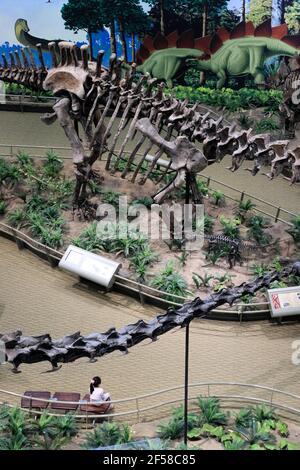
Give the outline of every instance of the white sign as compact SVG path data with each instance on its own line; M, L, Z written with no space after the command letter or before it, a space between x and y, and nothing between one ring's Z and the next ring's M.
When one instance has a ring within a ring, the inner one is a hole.
M114 284L115 275L121 267L120 263L115 262L103 257L72 245L70 245L67 249L59 264L59 268L65 269L89 280L108 288L109 288Z
M300 286L291 287L278 289L272 289L268 290L268 295L271 308L271 316L274 318L295 315L300 314Z

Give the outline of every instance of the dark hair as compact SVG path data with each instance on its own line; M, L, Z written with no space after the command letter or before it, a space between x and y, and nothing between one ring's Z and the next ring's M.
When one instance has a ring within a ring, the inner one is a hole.
M93 376L92 383L90 385L90 394L92 394L95 388L97 388L101 383L101 378L99 376L95 376L94 378Z

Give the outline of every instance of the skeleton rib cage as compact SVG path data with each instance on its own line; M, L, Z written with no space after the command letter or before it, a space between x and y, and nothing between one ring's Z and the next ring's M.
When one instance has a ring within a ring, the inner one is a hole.
M228 154L232 157L231 171L236 171L246 159L255 162L251 172L254 176L263 167L270 164L271 168L267 176L271 179L288 169L291 175L291 183L300 182L300 147L292 151L288 149L289 140L281 140L270 142L269 134L251 135L251 130L237 131L234 126L222 125L223 118L213 119L209 113L204 114L198 104L190 107L188 100L182 101L164 92L164 84L146 75L137 76L134 63L129 70L123 70L123 62L112 55L108 69L102 68L103 50L99 53L97 63L88 62L88 46L82 46L79 54L75 45L71 43L60 42L60 60L58 60L54 43L48 43L52 59L52 68L48 71L45 65L41 48L37 46L40 64L36 64L30 48L21 48L21 57L18 52L10 53L10 64L3 53L3 63L0 67L0 80L21 84L35 90L50 90L57 98L53 113L41 117L47 125L58 119L66 134L72 147L77 183L74 201L78 205L86 198L86 184L92 173L92 165L99 159L106 159L105 170L136 183L144 184L158 166L163 163L163 171L155 183L163 183L166 173L173 173L174 178L153 196L154 202L161 203L172 190L184 184L187 172L194 176L208 165L220 161ZM90 156L85 155L84 146L78 136L77 127L80 122L83 128L85 140L90 148Z

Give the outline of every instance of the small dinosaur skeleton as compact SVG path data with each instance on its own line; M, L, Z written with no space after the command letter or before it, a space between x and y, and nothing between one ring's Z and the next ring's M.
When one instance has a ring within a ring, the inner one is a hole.
M286 147L282 148L282 140L270 143L268 135L251 136L249 131L237 131L234 126L223 125L223 117L214 120L209 113L203 113L199 105L190 106L188 100L182 101L164 93L164 85L148 75L137 76L135 63L125 73L122 61L112 55L108 69L102 67L103 51L99 52L97 62L89 62L88 47L82 45L80 52L73 43L59 42L60 55L58 59L55 43L48 43L52 59L52 68L48 71L45 66L41 46L37 46L40 64L36 64L29 48L24 48L20 57L18 52L10 53L10 65L4 54L0 72L0 80L24 85L33 89L51 91L57 98L52 113L44 115L41 120L50 125L57 119L71 144L76 180L73 207L85 216L91 215L87 192L87 185L90 179L97 177L92 165L99 159L106 159L105 170L124 178L128 177L133 184L140 174L139 185L145 183L164 155L168 158L166 168L156 183L162 183L165 175L171 173L173 180L157 191L153 196L154 201L161 203L172 191L185 183L185 176L189 172L194 188L196 174L207 166L221 160L228 154L232 155L231 171L236 171L246 159L254 161L253 176L265 165L271 163L270 179L287 170L291 175L291 183L300 182L299 159L299 150L288 151ZM79 138L78 125L82 125L84 142ZM89 148L87 155L84 143Z

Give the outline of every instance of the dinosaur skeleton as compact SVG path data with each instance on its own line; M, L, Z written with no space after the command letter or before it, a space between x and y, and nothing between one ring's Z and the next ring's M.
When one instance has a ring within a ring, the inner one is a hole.
M84 337L78 332L64 337L58 340L53 340L49 334L35 337L29 336L23 336L21 330L8 334L0 334L0 340L4 343L7 361L13 365L12 372L19 373L18 367L23 363L30 364L47 361L51 363L53 369L48 372L56 371L60 368L59 364L73 362L79 358L86 357L92 362L105 355L117 350L125 354L128 353L128 349L147 339L154 341L161 335L177 327L184 327L194 319L207 317L211 311L227 303L231 305L245 295L253 295L262 288L269 288L273 282L293 275L300 276L300 263L298 262L282 270L270 272L248 283L244 283L238 286L223 289L218 293L214 293L205 299L196 298L176 310L172 308L168 309L166 313L158 315L148 322L139 319L135 324L128 325L119 329L111 328L103 333L94 332Z
M292 176L291 183L300 182L299 159L299 152L297 148L292 153L279 141L270 143L267 135L250 136L250 131L237 131L234 126L223 125L223 116L216 120L211 117L209 113L203 114L199 105L189 106L188 100L182 101L164 93L164 86L148 75L137 76L135 63L126 72L122 69L123 63L112 54L108 69L102 68L103 51L99 52L97 62L89 62L88 47L83 45L79 51L73 43L59 42L60 57L58 58L54 42L48 44L52 59L52 68L48 71L45 66L41 46L37 46L40 64L36 64L30 49L24 48L21 55L17 52L11 53L10 65L3 54L3 63L0 67L0 80L22 84L33 89L52 91L57 98L52 113L44 115L41 119L47 124L52 124L56 119L62 127L71 145L76 178L76 184L74 198L74 209L79 209L79 213L89 217L91 207L87 202L87 183L92 178L96 178L97 174L93 170L93 165L100 158L106 159L105 170L116 175L122 165L121 178L128 178L134 183L140 173L138 183L144 185L164 154L169 158L166 170L156 183L161 183L166 173L173 174L173 180L153 195L154 201L160 203L176 188L185 184L185 177L188 172L194 182L196 173L203 170L206 166L221 160L228 154L232 155L231 171L236 171L245 160L254 161L253 176L265 165L271 163L271 170L268 176L273 178L287 169ZM78 134L78 123L82 125L84 141L90 150L86 156L85 146ZM128 152L129 142L133 142L133 150ZM149 155L153 159L149 165ZM202 152L198 147L202 144Z
M245 242L241 240L228 237L224 235L204 235L205 242L207 240L208 248L206 258L208 259L210 253L214 252L220 249L225 249L225 252L230 270L238 261L242 266L243 262L243 258L242 253L253 251L256 251L262 248L261 246L254 244Z

